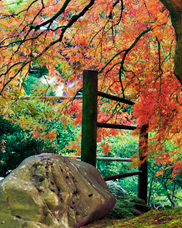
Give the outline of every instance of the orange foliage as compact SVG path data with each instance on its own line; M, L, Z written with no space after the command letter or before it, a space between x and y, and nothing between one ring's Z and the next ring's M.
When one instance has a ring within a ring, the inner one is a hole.
M66 79L55 68L59 63L64 74L69 72L69 82L75 81L75 87L69 90L69 97L74 97L77 90L82 87L82 70L87 69L94 69L99 71L99 90L135 101L136 103L132 112L122 114L123 110L126 110L126 106L100 99L98 103L100 110L98 116L99 121L118 123L143 125L149 123L150 140L149 147L149 152L160 154L159 162L170 162L171 156L166 151L164 144L165 140L172 141L176 146L175 160L181 156L182 141L181 132L182 120L181 116L182 110L182 100L181 85L173 74L174 66L173 58L175 46L175 38L168 11L159 0L121 1L102 0L94 1L86 1L82 0L74 1L38 1L28 1L21 3L14 13L9 12L6 6L1 6L0 17L0 90L1 98L0 102L2 113L11 109L11 98L21 96L22 83L33 63L38 63L39 66L46 66L49 71L49 77L54 76L57 80L57 85ZM56 118L54 115L66 122L68 116L73 116L72 124L81 124L81 101L67 98L60 106L56 114L49 114L49 118ZM98 134L98 141L104 135L117 134L116 130L101 129ZM175 172L182 166L179 161L176 165ZM55 132L51 132L48 137L55 138ZM15 91L13 84L18 86Z

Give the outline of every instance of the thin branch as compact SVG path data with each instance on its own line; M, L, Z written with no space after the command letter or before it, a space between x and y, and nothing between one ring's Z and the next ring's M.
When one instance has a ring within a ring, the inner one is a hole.
M135 40L133 43L129 48L122 50L112 57L99 72L100 73L114 60L117 56L124 52L124 54L122 60L122 64L124 64L124 61L127 55L132 49L133 48L134 48L136 44L137 44L141 37L152 30L151 26L150 28L147 29L141 33L139 35Z
M107 70L106 74L110 72L114 67L122 63L120 62L122 61L116 63L108 70Z
M14 44L19 43L20 43L18 46L17 50L16 49L16 53L17 51L22 44L26 42L27 41L34 40L38 38L40 37L38 36L40 36L47 31L44 31L40 32L37 36L25 39L17 40L7 44L8 45L0 46L0 48L6 48Z
M50 43L47 47L43 48L45 49L35 57L30 60L26 62L20 63L22 62L16 63L14 64L9 67L8 68L5 73L1 74L0 77L3 75L6 75L14 66L19 64L23 64L17 72L6 82L0 92L0 95L4 90L5 88L11 80L15 78L22 70L24 67L32 61L34 61L38 59L40 57L51 47L57 43L62 41L64 34L68 28L69 28L81 17L85 14L94 3L94 0L91 0L88 5L86 5L82 11L78 14L73 16L66 26L62 27L62 31L59 38L58 39L51 42ZM51 22L52 21L46 21L46 23L45 22L41 24L36 27L31 27L29 31L33 29L37 30L37 29L46 24ZM63 11L63 13L66 7L70 1L67 0L59 12L59 13ZM56 18L60 15L56 14L57 15ZM55 14L53 18L55 19ZM40 35L39 33L38 37ZM32 38L29 39L32 40ZM20 46L19 44L19 46L18 49ZM13 54L12 57L14 54L13 52ZM44 8L44 5L43 6ZM35 40L35 37L34 38Z
M65 10L68 5L71 1L72 0L66 0L63 5L61 9L51 18L44 22L38 25L30 27L32 28L30 29L35 29L35 31L39 29L41 27L51 23L56 19L63 13L64 13Z
M28 31L27 32L24 37L25 40L26 38L29 34L31 31L33 27L32 27L34 22L38 16L39 16L41 12L45 7L43 1L44 0L41 0L42 6L41 8L35 16L30 24L26 25L23 29L24 32L24 29L28 26L30 26Z
M159 96L161 96L161 92L162 80L161 75L162 77L163 71L161 65L161 49L160 42L157 37L156 37L158 49L158 68L159 74L158 78L160 78L160 85L159 92Z
M15 64L14 64L8 69L6 73L1 74L0 77L3 75L7 74L10 70L12 68L16 65L20 64L24 63L23 64L19 70L11 77L10 78L3 86L3 87L0 92L0 96L1 95L7 85L21 72L25 66L31 62L32 61L29 61L25 63L23 62L19 62Z
M125 98L124 89L121 76L122 74L123 69L123 65L121 61L121 65L119 71L119 79L121 87L123 98Z
M113 10L114 8L120 1L121 5L121 9L120 16L118 22L114 24L116 26L117 24L118 26L121 21L123 13L124 8L123 1L124 0L118 0L114 3L113 4ZM113 12L112 10L109 15L109 19L113 19L113 14L112 16Z

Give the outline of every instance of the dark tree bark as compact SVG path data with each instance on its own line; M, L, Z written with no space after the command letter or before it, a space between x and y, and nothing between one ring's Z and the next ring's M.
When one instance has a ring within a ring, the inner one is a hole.
M182 0L160 0L165 6L169 11L171 16L172 24L175 30L176 36L176 42L177 40L175 54L174 58L175 62L175 70L174 72L176 76L182 85Z

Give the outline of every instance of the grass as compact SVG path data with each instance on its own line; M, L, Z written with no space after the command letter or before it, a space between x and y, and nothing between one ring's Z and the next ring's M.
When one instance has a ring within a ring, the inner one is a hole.
M180 207L176 207L176 208L165 210L152 210L144 214L134 218L128 218L116 220L112 219L108 219L106 218L102 220L93 222L94 223L81 227L88 228L117 228L144 228L148 227L152 228L156 227L163 228L182 228L182 208Z

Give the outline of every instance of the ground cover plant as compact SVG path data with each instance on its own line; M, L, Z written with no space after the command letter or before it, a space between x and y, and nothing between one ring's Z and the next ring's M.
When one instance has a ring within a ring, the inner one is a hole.
M90 227L96 228L105 227L110 228L108 227L117 228L140 228L144 227L145 228L149 227L151 228L155 227L166 228L180 228L182 223L182 215L181 208L172 208L174 209L164 210L152 210L144 214L134 218L129 218L117 220L109 219L104 219L100 221L96 221L92 224L83 227Z

